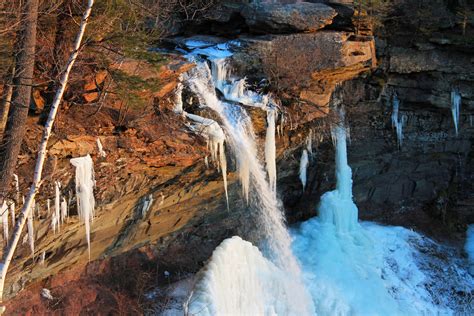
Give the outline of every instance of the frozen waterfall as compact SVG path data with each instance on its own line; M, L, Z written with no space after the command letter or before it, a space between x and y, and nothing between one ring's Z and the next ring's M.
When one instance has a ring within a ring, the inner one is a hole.
M248 90L238 78L229 78L229 70L225 60L211 58L212 72L205 60L196 60L197 64L187 80L189 87L197 96L201 104L215 111L218 115L227 136L227 141L236 158L238 172L242 187L244 197L257 213L262 236L264 241L261 249L265 257L255 251L248 243L234 240L217 252L207 267L209 277L200 278L196 286L196 293L191 298L188 305L190 311L200 309L203 305L208 306L204 314L212 315L215 310L229 312L232 304L236 315L247 315L254 308L263 308L267 301L256 302L245 289L238 288L234 291L228 291L223 299L213 290L229 283L223 279L226 274L232 274L234 281L253 289L267 277L278 281L278 277L268 274L273 270L288 276L289 283L277 281L273 282L269 281L272 286L264 289L264 296L273 301L275 297L280 297L276 291L280 288L284 288L284 292L291 296L285 298L298 312L294 315L304 315L313 314L311 300L301 281L300 269L291 249L291 238L287 230L279 201L275 197L274 186L276 175L272 170L268 172L274 187L268 182L263 164L258 157L257 143L251 120L245 108L239 104L267 109L269 98ZM220 253L233 253L234 246L242 255L236 257L234 264L243 269L231 270L221 264L227 256ZM269 126L270 133L265 141L269 144L266 159L274 161L273 147L275 127ZM249 267L249 262L253 262L257 265L251 268L259 272L255 279L249 280L246 271ZM248 302L261 305L259 307L242 304L243 295ZM220 100L216 93L216 88L223 92L224 100ZM276 119L272 114L268 114L270 126ZM218 301L225 299L222 303L228 306L221 310ZM292 307L282 306L276 309Z
M395 128L396 133L397 137L397 144L400 149L403 143L403 129L406 124L407 120L407 119L406 115L402 115L400 118L399 111L400 101L398 98L397 94L393 94L392 105L392 113L391 118L392 124L392 128Z
M459 129L460 112L461 100L461 96L458 90L457 89L453 89L451 93L451 109L455 130L456 137L458 135Z
M302 154L300 160L299 173L299 177L302 184L303 190L304 191L306 186L307 180L307 170L309 163L309 158L307 149L303 149Z

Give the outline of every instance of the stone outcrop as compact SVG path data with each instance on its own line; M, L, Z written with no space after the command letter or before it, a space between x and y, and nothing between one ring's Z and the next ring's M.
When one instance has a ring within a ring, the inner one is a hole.
M376 59L373 38L369 37L356 37L349 33L330 31L321 31L316 33L266 36L258 37L242 38L243 49L234 56L235 65L242 75L247 74L261 75L262 77L269 76L279 88L287 90L300 99L320 108L327 109L330 97L336 85L344 81L355 77L359 74L369 70L376 65Z
M323 28L332 23L333 18L337 15L336 11L330 7L320 3L299 2L290 4L270 3L252 4L244 7L241 13L245 19L248 26L252 29L258 30L258 32L275 33L306 32L313 32Z

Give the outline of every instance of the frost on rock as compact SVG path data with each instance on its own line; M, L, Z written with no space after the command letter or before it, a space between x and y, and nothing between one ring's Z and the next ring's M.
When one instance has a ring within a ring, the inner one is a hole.
M103 146L101 142L99 137L97 137L96 142L98 148L98 152L100 157L104 158L106 157L106 153L103 148Z
M307 180L307 170L309 163L308 151L305 149L304 149L301 156L300 162L299 173L299 177L301 181L303 187L303 191L304 191L306 186Z
M391 118L392 124L392 128L395 128L397 137L397 143L399 148L401 148L403 141L403 128L406 124L407 119L406 115L401 115L403 116L399 117L399 111L400 101L398 98L397 94L393 94L392 104L392 108L393 106Z
M453 89L451 93L451 109L455 130L456 137L458 135L459 129L460 112L461 100L461 96L458 90L457 89Z
M267 125L265 145L265 156L266 168L268 173L269 179L269 184L272 191L276 192L277 175L276 172L276 156L275 133L276 109L267 109Z
M75 178L77 207L79 217L85 224L86 236L88 247L89 260L90 258L90 223L93 221L95 205L94 193L93 191L95 186L93 162L89 154L88 156L70 159L71 164L76 168Z
M227 163L224 144L225 138L224 132L217 122L213 120L189 113L185 113L185 116L189 119L195 123L192 126L193 131L203 136L207 141L211 154L211 160L217 164L217 168L221 170L223 178L225 193L227 203L227 207L229 208L229 204L227 188Z
M7 204L5 200L0 208L0 217L2 221L3 226L3 230L4 242L7 243L8 243L9 237L9 230L8 215L9 209Z

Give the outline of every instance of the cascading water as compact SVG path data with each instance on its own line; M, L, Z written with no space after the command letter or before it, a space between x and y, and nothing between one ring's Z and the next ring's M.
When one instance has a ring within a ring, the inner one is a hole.
M269 99L241 88L235 89L228 87L235 87L237 80L229 80L226 62L220 59L211 59L215 72L211 73L206 61L196 61L197 66L187 80L187 84L200 100L200 104L214 110L219 116L228 137L228 142L234 153L237 161L237 169L242 186L244 196L257 211L259 215L262 235L265 242L264 253L269 259L265 258L256 250L243 241L236 240L225 242L217 249L189 300L188 307L190 314L207 306L203 314L212 314L217 310L220 314L247 315L251 311L261 311L265 314L307 315L314 313L311 302L308 294L300 281L300 269L291 249L291 238L285 226L284 218L274 191L267 178L258 156L255 136L250 118L243 107L229 101L265 108ZM229 271L222 261L233 252L241 253L237 270ZM275 127L270 125L270 136L267 132L268 152L265 159L276 159L273 152ZM273 284L265 288L263 295L268 299L256 300L252 296L263 283ZM234 287L241 283L246 287L237 289L238 296L235 291L226 291L219 296L215 289ZM227 101L220 101L216 93L216 87L223 91ZM276 183L276 172L269 171L270 182ZM243 295L252 303L251 308L243 301ZM225 274L235 274L232 278L223 276ZM270 113L270 123L276 119ZM246 273L249 268L253 273ZM272 281L273 278L282 281Z

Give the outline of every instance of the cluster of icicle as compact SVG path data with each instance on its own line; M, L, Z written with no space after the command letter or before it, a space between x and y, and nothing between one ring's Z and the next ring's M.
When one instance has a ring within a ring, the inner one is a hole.
M203 136L206 140L208 148L211 154L211 160L221 172L223 178L227 207L229 210L229 204L227 186L227 159L225 153L225 148L224 144L225 140L225 133L217 122L211 119L202 117L198 115L188 113L183 110L182 92L183 88L183 84L180 82L175 92L175 112L184 116L191 121L190 128L197 134ZM207 156L206 155L205 160L207 168L209 164Z
M20 205L20 195L19 180L18 176L14 173L14 181L16 192L16 202L13 200L4 200L2 205L0 207L0 219L2 223L3 229L3 233L4 243L8 244L10 236L9 225L9 215L10 213L12 227L14 227L16 222L16 207ZM34 226L34 217L38 212L38 205L36 205L34 199L27 220L27 233L23 239L23 243L29 242L29 244L32 256L34 257L35 249ZM22 201L24 205L24 197L22 197Z
M88 253L90 259L90 224L93 220L95 207L95 201L93 192L95 185L93 162L89 154L87 156L70 159L70 163L76 168L75 178L77 207L79 218L85 223L86 236L88 247Z
M406 123L407 119L406 115L401 115L403 116L399 117L399 111L400 101L398 98L397 94L395 93L392 98L392 113L391 118L392 124L392 128L395 128L397 137L397 143L399 148L401 148L403 141L403 128Z
M51 224L54 233L59 232L62 224L64 224L65 220L69 215L69 204L65 197L61 195L61 184L59 181L55 181L55 191L54 208L54 212L51 219ZM48 214L50 211L50 202L48 198L47 203Z
M451 93L451 109L455 130L456 137L458 135L459 129L460 112L461 100L461 96L458 90L457 89L453 89Z

